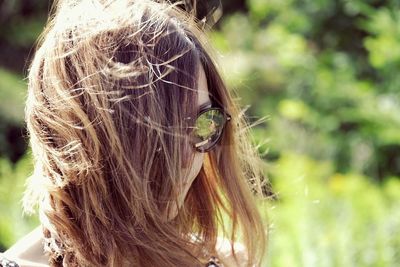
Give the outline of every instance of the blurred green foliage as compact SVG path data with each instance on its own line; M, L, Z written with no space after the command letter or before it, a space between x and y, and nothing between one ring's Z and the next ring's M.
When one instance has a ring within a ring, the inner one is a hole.
M266 121L252 128L252 136L265 160L265 168L275 194L271 199L259 203L259 207L269 224L269 247L266 257L266 266L278 267L295 266L396 266L400 261L400 150L400 76L397 72L400 66L400 1L355 0L236 0L224 2L227 11L210 36L220 55L219 61L229 86L237 91L243 105L250 105L248 112L250 122L266 116ZM0 250L7 247L36 223L37 219L22 219L19 200L23 190L23 182L31 170L29 153L14 164L11 151L17 150L6 133L12 125L19 125L22 132L23 105L25 84L15 72L15 67L5 55L0 55L0 143L0 192ZM45 0L37 6L26 0L9 2L0 12L11 18L10 26L0 30L1 46L10 48L12 43L21 48L28 47L40 31L46 9ZM24 15L27 11L22 2L31 3L29 16Z
M4 158L0 158L0 215L1 213L0 222L0 251L4 250L10 246L19 238L26 234L40 223L36 217L23 216L21 208L22 203L21 200L24 189L24 185L27 177L32 174L32 159L28 153L20 159L17 164L13 164L8 160Z
M315 160L308 156L286 151L281 156L277 162L271 166L270 170L274 177L274 186L280 200L275 203L267 202L264 207L268 212L267 216L270 223L270 245L267 256L267 266L396 266L400 259L400 238L398 231L400 224L400 210L398 206L400 202L400 180L395 177L390 177L383 183L378 185L359 173L351 172L344 174L335 172L335 167L330 160Z
M282 150L292 150L316 159L330 159L334 161L337 170L341 172L356 171L374 179L382 180L391 175L400 176L400 114L399 81L400 77L397 73L400 61L397 50L400 39L400 9L389 2L385 5L378 1L286 1L272 1L248 0L250 14L237 13L226 18L221 24L221 30L212 34L213 40L224 56L221 63L231 86L237 88L245 103L252 105L250 113L259 116L269 115L269 120L263 127L255 129L255 134L262 139L265 135L269 136L269 153L272 159L278 157ZM375 2L381 6L374 7Z
M248 13L235 13L225 18L211 37L221 54L220 62L230 86L236 88L243 103L250 106L250 115L256 118L266 116L266 122L253 128L253 136L267 162L266 169L277 199L261 206L270 224L270 245L267 257L268 266L395 266L400 260L400 196L400 94L398 69L400 65L399 49L400 45L400 10L398 1L305 1L248 0Z

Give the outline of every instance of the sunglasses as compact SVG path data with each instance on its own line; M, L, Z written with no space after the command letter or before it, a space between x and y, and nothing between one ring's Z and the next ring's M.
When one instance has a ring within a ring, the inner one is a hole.
M221 108L216 106L212 106L210 107L202 108L199 112L195 121L194 126L191 130L190 137L191 143L196 151L203 153L209 151L217 145L221 138L224 129L227 122L231 120L231 116Z

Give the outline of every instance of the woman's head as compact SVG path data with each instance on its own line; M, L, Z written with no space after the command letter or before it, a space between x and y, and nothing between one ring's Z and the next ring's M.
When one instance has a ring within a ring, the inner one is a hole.
M54 266L61 260L72 265L159 265L171 266L200 264L204 250L213 252L218 231L222 229L222 214L226 213L232 224L230 238L235 239L236 230L240 229L250 253L259 253L255 245L263 245L262 224L253 204L247 186L251 185L255 191L260 190L259 171L250 157L256 158L246 140L244 122L208 53L207 42L190 17L171 5L149 1L82 1L58 1L40 41L29 71L29 92L26 107L26 117L35 163L35 174L31 177L25 203L30 202L34 196L39 199L39 206L43 215L42 222L48 231L49 238L56 240L50 248ZM217 147L205 154L195 151L190 135L200 108L210 103L232 115L232 123L227 124ZM192 234L199 237L195 244Z

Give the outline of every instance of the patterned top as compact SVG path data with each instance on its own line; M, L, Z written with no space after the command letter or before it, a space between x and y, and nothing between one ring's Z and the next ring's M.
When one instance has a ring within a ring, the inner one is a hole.
M0 267L19 267L19 266L16 262L9 260L2 255L0 255Z
M2 255L0 255L0 267L19 267L19 266L16 262L9 260ZM219 260L215 257L211 257L209 261L205 266L206 267L222 267L224 266L220 264Z
M209 261L206 265L206 267L223 267L223 266L216 257L211 257Z

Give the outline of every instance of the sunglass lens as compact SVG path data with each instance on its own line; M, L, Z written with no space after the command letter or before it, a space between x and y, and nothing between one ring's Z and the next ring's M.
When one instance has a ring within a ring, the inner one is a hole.
M222 132L224 126L225 120L223 113L220 110L215 109L209 110L201 114L197 119L195 124L195 128L193 132L195 147L200 150L207 150L217 142Z

